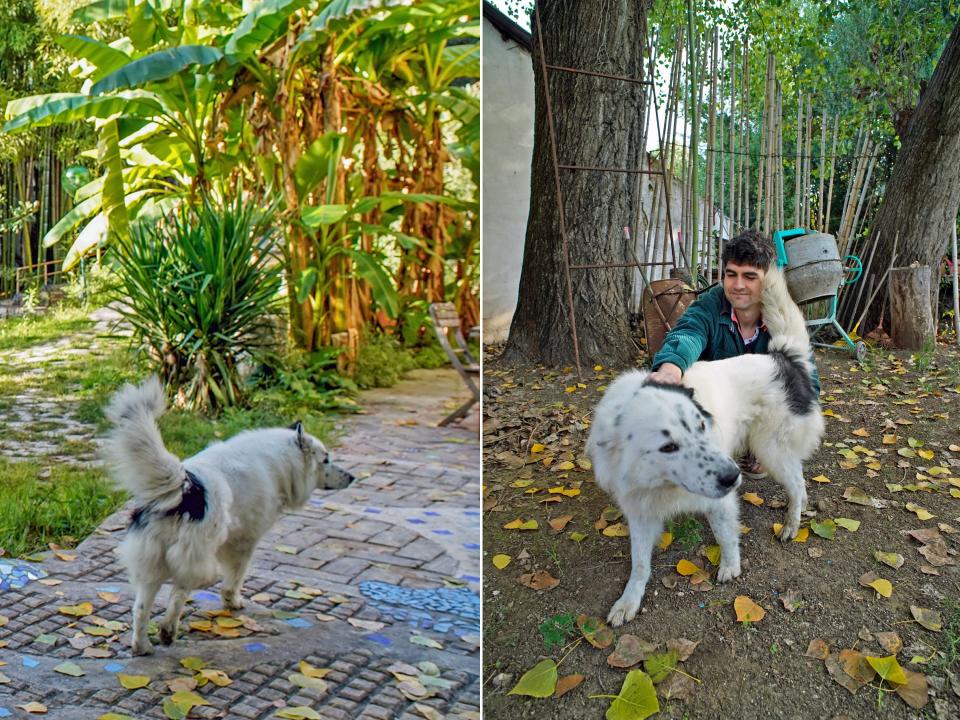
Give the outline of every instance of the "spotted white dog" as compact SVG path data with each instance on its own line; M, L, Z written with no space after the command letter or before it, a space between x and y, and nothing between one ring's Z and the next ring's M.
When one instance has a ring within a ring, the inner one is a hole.
M256 544L282 512L305 505L314 489L338 489L346 487L355 477L332 463L329 453L319 440L305 432L299 421L289 428L273 428L245 431L224 442L215 443L199 453L182 461L166 449L155 420L165 409L165 397L159 382L154 376L139 386L127 385L116 393L105 411L114 426L103 448L116 482L132 494L136 505L119 552L137 592L133 613L133 653L140 655L154 652L146 630L154 600L163 582L172 581L173 589L165 615L160 624L160 641L168 646L177 638L179 618L189 592L222 579L222 597L226 608L242 608L241 586Z
M722 553L717 580L723 583L741 575L738 502L735 491L740 483L740 470L732 458L750 451L787 493L789 500L781 541L795 538L807 499L802 464L818 447L825 426L810 378L810 347L803 317L788 293L782 274L772 267L763 278L762 314L771 335L768 354L747 355L719 361L696 363L685 372L681 386L650 382L647 371L628 371L612 383L597 407L587 449L592 460L598 485L614 498L629 523L632 567L624 592L608 613L608 621L616 627L633 619L640 607L650 575L651 554L667 520L680 514L705 514Z

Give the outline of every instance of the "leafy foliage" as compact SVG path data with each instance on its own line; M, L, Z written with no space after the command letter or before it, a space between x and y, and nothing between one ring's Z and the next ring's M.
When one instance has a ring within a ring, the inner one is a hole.
M237 403L243 394L239 366L244 359L257 359L277 345L275 326L281 271L276 254L277 235L272 210L260 211L257 202L238 193L233 201L224 204L208 197L194 210L185 204L155 225L136 225L129 242L119 244L115 255L121 284L120 299L124 316L133 325L140 345L157 367L166 384L179 388L184 406L212 410Z

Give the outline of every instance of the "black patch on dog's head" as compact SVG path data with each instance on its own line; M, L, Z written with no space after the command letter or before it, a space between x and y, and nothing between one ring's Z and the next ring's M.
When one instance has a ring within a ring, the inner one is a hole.
M769 352L770 357L774 360L776 368L775 377L782 385L786 396L788 409L793 414L799 416L808 414L817 407L818 401L810 376L804 364L794 356L779 350Z
M644 382L644 386L648 386L667 391L677 392L685 396L691 400L701 414L708 420L712 420L712 414L707 411L695 398L693 389L679 384L664 383L649 379Z

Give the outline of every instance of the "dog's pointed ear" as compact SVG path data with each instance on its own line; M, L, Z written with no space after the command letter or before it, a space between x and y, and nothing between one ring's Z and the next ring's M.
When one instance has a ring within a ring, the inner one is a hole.
M296 432L297 445L301 450L305 448L306 443L305 442L304 433L303 429L302 422L298 420L288 428Z

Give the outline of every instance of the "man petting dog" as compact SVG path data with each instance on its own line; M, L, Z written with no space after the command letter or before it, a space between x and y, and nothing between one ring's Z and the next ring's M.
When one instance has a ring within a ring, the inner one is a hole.
M750 353L766 354L770 337L761 315L761 295L764 276L776 256L773 244L766 236L754 230L747 230L727 242L722 253L722 284L711 288L701 294L666 335L663 345L653 358L650 380L679 385L685 371L697 360L719 360ZM758 480L766 475L754 458L745 458L742 469L745 477ZM820 388L819 376L812 356L811 381L818 396Z

